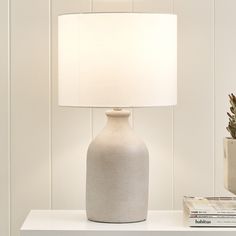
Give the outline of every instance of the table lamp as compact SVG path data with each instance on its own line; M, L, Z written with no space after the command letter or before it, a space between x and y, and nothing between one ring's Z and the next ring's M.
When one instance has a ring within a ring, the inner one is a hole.
M130 126L128 119L130 112L122 108L167 106L176 104L176 88L177 80L176 76L177 56L177 35L176 16L171 14L139 13L83 13L79 14L67 14L58 16L58 56L59 106L92 107L101 107L112 108L106 112L107 123L103 130L90 143L87 153L86 192L86 207L87 217L90 221L117 223L137 222L145 220L147 216L148 200L149 165L148 151L144 143L135 133Z

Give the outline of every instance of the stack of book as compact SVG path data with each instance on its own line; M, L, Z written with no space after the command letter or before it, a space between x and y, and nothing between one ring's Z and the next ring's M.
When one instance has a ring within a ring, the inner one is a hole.
M201 226L224 227L236 227L236 197L184 197L183 202L184 218L186 225L193 227Z

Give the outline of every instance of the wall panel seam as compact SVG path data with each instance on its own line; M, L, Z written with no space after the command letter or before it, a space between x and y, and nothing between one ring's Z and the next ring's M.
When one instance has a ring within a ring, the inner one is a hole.
M49 137L49 179L50 177L49 182L50 183L49 190L49 207L51 210L53 205L52 200L52 192L53 194L52 187L53 189L52 180L52 72L51 68L52 64L52 46L51 48L52 42L52 0L47 0L49 1L48 3L49 11L48 9L49 18L48 16L49 23L48 21L49 27L49 50L48 54L49 58L49 83L48 81L49 87L49 91L48 89L49 95Z
M11 234L11 0L8 0L8 132L7 130L8 134L8 235L10 236Z
M174 195L175 191L175 187L174 178L175 174L174 169L175 171L174 166L174 107L171 108L172 112L172 141L171 139L172 143L172 209L176 208L175 207ZM171 3L172 4L171 9L171 13L174 14L174 0L172 0Z
M212 48L213 66L212 70L213 86L213 194L215 197L215 167L216 169L215 162L215 0L212 0L212 34L213 38L212 40L213 44Z
M90 11L93 12L93 0L90 0Z
M175 183L174 181L175 173L174 162L175 164L174 160L175 162L174 155L175 157L174 152L174 109L172 106L172 210L174 210L175 206L174 196L175 190Z
M134 108L131 108L131 126L134 131L134 110L135 112ZM134 11L134 0L131 0L131 13L135 12Z
M91 142L94 138L94 134L93 121L94 117L93 112L94 112L93 108L90 108L90 122L91 136Z
M94 138L94 129L93 124L94 114L93 116L94 111L92 107L90 109L90 122L91 136L91 142ZM90 12L93 12L93 0L90 0Z

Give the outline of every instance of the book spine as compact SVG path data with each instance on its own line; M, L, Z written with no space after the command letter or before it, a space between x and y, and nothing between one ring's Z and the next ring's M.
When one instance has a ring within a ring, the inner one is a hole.
M236 219L234 218L213 218L207 217L205 218L188 218L187 222L188 224L188 226L195 227L218 227L236 227Z
M199 215L203 214L202 215L208 214L217 215L236 215L236 211L223 211L225 210L218 211L210 210L206 211L190 210L189 213L191 215L197 215L195 214Z
M220 214L196 214L192 215L188 215L189 218L229 218L236 219L236 215L232 215Z

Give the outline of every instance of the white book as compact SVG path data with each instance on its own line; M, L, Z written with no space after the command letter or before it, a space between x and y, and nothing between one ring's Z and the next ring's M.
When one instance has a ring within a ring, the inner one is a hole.
M184 218L186 225L195 227L199 226L214 227L236 227L236 197L206 197L208 198L200 197L184 197L183 202Z
M187 222L187 226L194 227L235 227L236 225L236 218L231 218L227 217L223 218L219 218L217 217L213 218L205 217L207 218L204 217L200 218L189 218L184 222Z
M184 210L185 210L187 214L192 215L206 214L219 215L236 215L236 197L184 197L183 202Z

